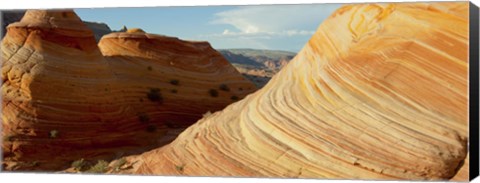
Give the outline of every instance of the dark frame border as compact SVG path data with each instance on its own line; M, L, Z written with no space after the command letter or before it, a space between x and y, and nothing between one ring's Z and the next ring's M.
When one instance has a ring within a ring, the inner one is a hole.
M471 181L479 175L479 8L474 4L470 1L469 10L469 28L470 32L469 37L469 99L469 144L470 163L469 170L469 180Z

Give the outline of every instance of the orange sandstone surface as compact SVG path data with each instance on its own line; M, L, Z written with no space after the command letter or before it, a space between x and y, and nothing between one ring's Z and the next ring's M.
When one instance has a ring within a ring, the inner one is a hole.
M124 33L113 33L103 38L98 47L93 34L74 12L69 10L62 11L28 10L21 21L8 26L8 31L1 44L2 58L2 136L3 170L57 170L63 168L76 159L124 154L126 149L140 149L153 145L164 144L172 140L175 135L168 132L184 128L201 118L205 112L218 110L254 91L256 87L247 80L215 50L206 42L185 41L170 37L148 34L140 29L134 29Z
M277 74L265 87L222 110L200 120L180 134L172 143L137 156L131 156L126 159L135 163L132 168L122 173L161 175L287 177L319 178L441 180L453 178L467 154L468 94L468 18L463 12L468 12L468 2L444 3L361 4L344 6L324 21L305 46L292 61Z

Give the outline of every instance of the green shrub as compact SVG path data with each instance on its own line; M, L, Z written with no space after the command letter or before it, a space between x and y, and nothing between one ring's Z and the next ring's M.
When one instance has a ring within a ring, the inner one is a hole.
M36 167L40 165L41 164L37 161L32 161L34 162L18 162L18 165L26 167Z
M174 93L178 93L178 90L174 89L172 89L171 92Z
M154 69L150 66L149 66L146 68L150 71L152 71Z
M240 98L238 97L234 95L235 96L231 96L231 100L232 100L236 101Z
M175 79L171 79L173 80L170 80L170 83L173 85L177 85L175 86L179 85L179 80Z
M176 170L177 170L181 172L183 172L184 168L185 165L177 165L175 166Z
M103 160L99 160L97 163L88 170L86 171L89 173L104 173L108 171L108 162L107 162Z
M33 161L31 164L31 166L36 167L40 165L41 164L37 161Z
M160 92L160 89L156 88L152 88L152 90L151 88L148 94L147 92L147 96L150 101L157 102L163 102L163 98Z
M122 158L118 160L113 164L113 168L115 171L119 171L123 165L125 165L127 162L125 158Z
M219 95L217 90L213 89L210 89L209 92L210 96L214 97L218 97L218 95Z
M225 84L221 84L219 87L220 90L226 91L230 91L229 87Z
M241 87L238 88L239 91L243 91L243 88Z
M80 171L84 169L86 165L86 163L83 158L82 159L74 161L75 162L72 162L71 166L76 170Z
M4 137L3 141L13 142L14 140L13 136L11 135L7 135L9 136Z
M58 137L58 133L60 133L56 130L52 130L49 132L49 136L50 138L54 138Z

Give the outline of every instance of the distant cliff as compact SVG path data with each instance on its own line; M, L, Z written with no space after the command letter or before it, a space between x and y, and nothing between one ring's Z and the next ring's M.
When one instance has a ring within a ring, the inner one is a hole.
M268 50L246 49L219 49L219 52L243 74L249 79L253 82L259 87L262 87L281 69L296 55L296 53L285 51Z

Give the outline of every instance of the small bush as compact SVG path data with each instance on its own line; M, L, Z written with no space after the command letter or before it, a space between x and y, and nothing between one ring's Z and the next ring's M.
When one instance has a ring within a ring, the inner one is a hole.
M161 96L160 89L156 88L152 88L152 90L151 88L148 94L147 92L147 96L150 101L157 102L163 102L163 97Z
M243 88L241 87L238 88L239 91L243 91Z
M154 125L149 125L146 127L146 131L148 132L152 132L151 133L156 131L157 129L158 128Z
M89 173L104 173L108 171L108 162L107 162L103 160L99 160L96 165L95 165L88 170L86 171Z
M184 168L185 165L177 165L175 166L176 170L177 170L181 172L183 172Z
M41 164L37 161L32 161L34 162L18 162L18 165L26 167L36 167L40 165Z
M80 171L84 169L86 165L86 163L83 158L82 159L74 161L75 162L72 162L71 166L76 170Z
M203 114L204 119L206 117L208 117L212 115L211 111L207 111L207 112Z
M3 141L13 142L14 140L13 136L11 135L7 135L9 136L4 137Z
M173 90L172 88L171 93L178 93L178 90L174 89Z
M170 83L173 85L177 85L175 86L179 85L179 80L173 79L169 81L171 82Z
M237 101L238 99L239 101L239 97L235 96L231 96L231 100Z
M149 66L146 68L150 71L152 71L154 69L150 66Z
M150 120L149 116L147 114L143 113L142 113L138 115L138 118L140 122L144 123L148 123Z
M225 84L221 84L219 87L220 90L226 91L230 91L229 87Z
M56 130L52 130L49 132L49 136L50 138L54 138L58 137L58 133L60 133Z
M122 158L118 160L113 164L113 167L115 171L119 171L123 165L125 165L127 162L125 158Z
M31 166L36 167L40 165L41 164L37 161L33 161L31 164Z
M213 89L210 89L209 92L210 96L214 97L218 97L218 95L219 95L217 90Z

